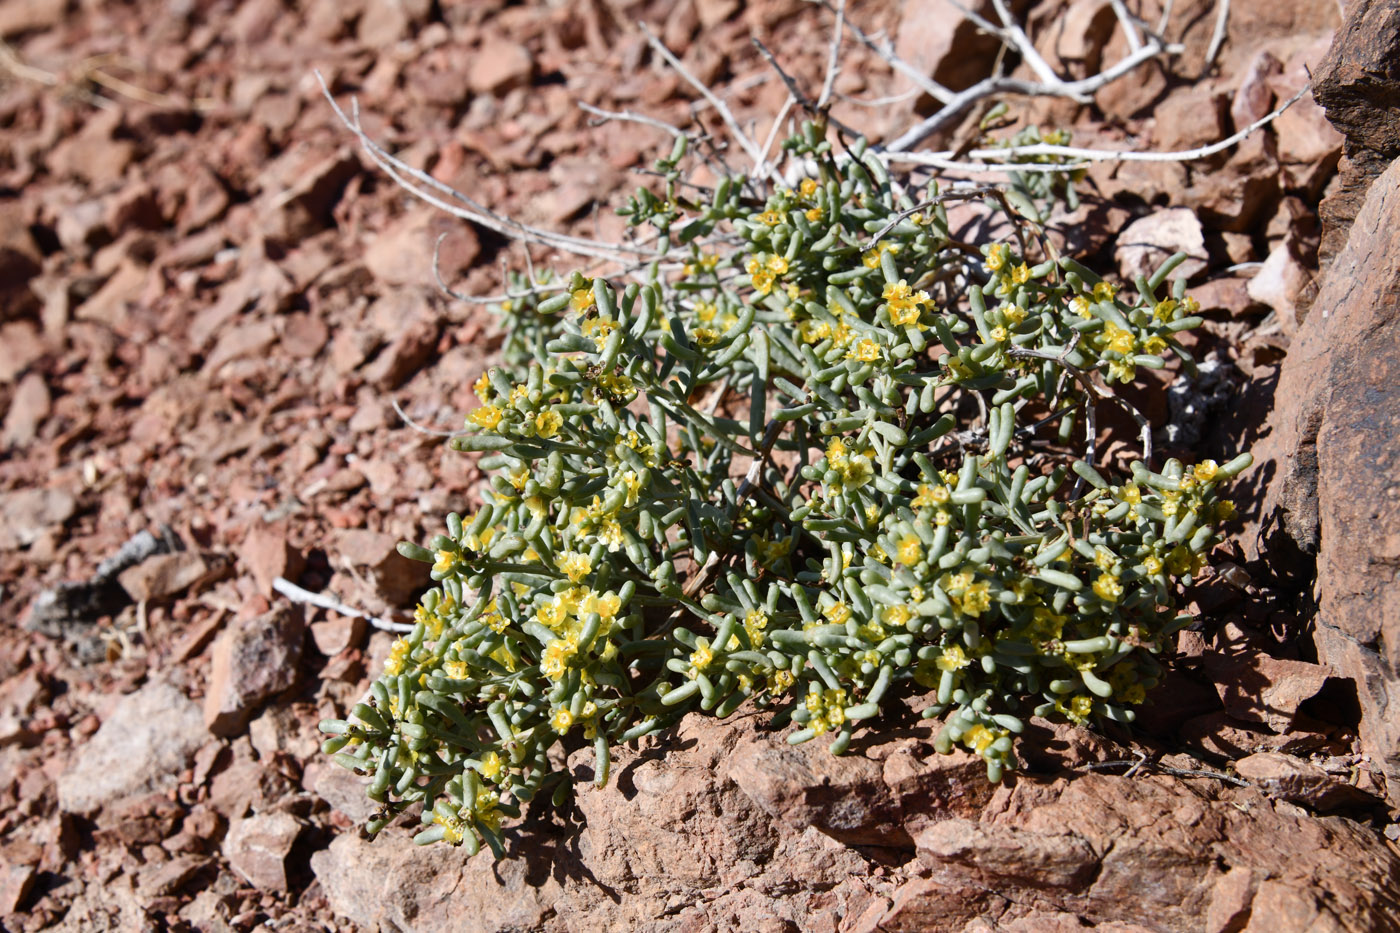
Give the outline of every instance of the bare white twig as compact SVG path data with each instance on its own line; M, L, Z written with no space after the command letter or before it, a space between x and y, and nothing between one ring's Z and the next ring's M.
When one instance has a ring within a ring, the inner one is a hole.
M1023 60L1040 79L1044 83L1052 87L1064 84L1063 80L1054 71L1040 54L1025 32L1015 20L1003 0L992 0L993 6L1003 25L1000 35L1003 41L1014 47L1020 54ZM1087 97L1080 95L1075 98L1082 103L1088 103Z
M756 164L762 162L761 154L757 145L742 129L729 107L705 84L697 79L651 30L645 23L639 22L638 25L650 45L674 70L703 96L716 110L738 144Z
M1129 52L1136 52L1143 46L1142 39L1138 32L1137 26L1122 0L1111 0L1111 5L1122 29L1129 47Z
M796 102L796 98L789 92L783 105L774 120L760 153L760 160L754 167L753 173L755 178L767 178L777 166L770 168L767 162L767 158L781 130L782 124L792 107Z
M364 619L377 629L395 633L409 633L415 628L412 624L392 622L380 619L365 612L345 605L332 597L311 592L279 576L273 582L273 589L296 603L308 604L347 616Z
M1227 36L1230 7L1230 0L1218 0L1217 7L1217 15L1213 33L1206 54L1202 67L1202 73L1206 72L1212 67Z
M961 161L952 159L953 152L931 153L888 151L885 156L894 161L969 172L1003 172L1008 171L1052 173L1073 171L1080 166L1073 164L1014 163L1006 160L1019 156L1060 156L1093 162L1117 162L1134 161L1149 162L1190 161L1205 158L1230 148L1274 120L1311 90L1311 84L1307 84L1291 98L1272 112L1232 135L1216 142L1196 149L1167 152L1155 152L1128 150L1120 151L1043 144L991 149L976 149L967 153L968 158L993 161Z
M403 189L425 203L514 239L540 243L555 249L612 262L624 263L639 257L658 258L658 252L621 244L601 245L591 240L570 236L524 224L489 210L461 192L393 156L366 133L359 120L358 100L352 99L352 114L347 114L335 99L321 72L315 71L324 95L343 125L353 133L371 159Z
M425 435L439 437L453 437L462 436L471 432L461 431L454 431L430 429L414 421L404 410L396 398L391 397L391 404L395 412L406 425L415 431Z
M848 20L847 25L858 40L878 55L895 70L907 77L926 93L942 104L946 105L955 98L954 92L933 80L895 54L888 42L880 43L866 33L853 21ZM827 8L831 9L830 3L826 3Z
M838 0L836 7L836 16L833 32L833 37L830 45L824 80L816 105L818 110L823 110L828 106L832 93L835 79L839 70L839 53L843 38L845 18L845 0Z
M579 100L578 105L584 111L599 117L604 121L612 120L638 123L660 129L670 134L674 137L683 137L687 134L678 128L657 118L629 111L610 111L602 109Z

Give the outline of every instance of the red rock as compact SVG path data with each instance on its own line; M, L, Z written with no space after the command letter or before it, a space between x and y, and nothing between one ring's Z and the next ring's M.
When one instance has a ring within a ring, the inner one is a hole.
M365 0L358 24L357 35L359 42L372 48L380 48L409 37L413 28L419 26L427 16L431 7L429 0Z
M50 416L51 400L47 384L43 376L37 372L30 372L20 381L11 399L9 409L5 416L3 430L0 434L0 447L12 448L23 447L34 441L43 422Z
M1235 774L1257 786L1273 797L1304 805L1322 812L1349 805L1374 805L1377 801L1348 784L1343 783L1316 765L1293 756L1276 752L1262 752L1234 762Z
M0 37L10 37L33 31L50 29L62 21L70 5L69 0L16 0L0 7ZM0 914L11 912L0 908Z
M116 331L126 330L129 315L129 306L136 301L141 294L147 282L148 270L138 263L127 261L122 263L101 288L78 307L76 315L79 319L98 322Z
M1243 140L1223 168L1204 171L1193 176L1191 187L1186 191L1176 193L1182 202L1196 209L1201 220L1208 228L1234 232L1248 231L1259 217L1268 215L1277 201L1279 169L1275 136L1267 133L1255 133Z
M271 596L273 592L273 581L280 576L294 583L299 580L305 565L305 558L301 551L290 544L285 525L255 524L245 538L239 553L239 559L252 575L259 589L264 595Z
M1400 370L1394 356L1375 352L1400 331L1400 165L1394 165L1373 184L1344 249L1326 273L1312 311L1301 326L1282 367L1269 428L1256 452L1255 477L1268 477L1256 550L1281 564L1297 560L1298 552L1317 554L1318 612L1313 629L1319 660L1339 676L1354 680L1362 709L1361 744L1387 776L1391 800L1400 803L1400 722L1393 714L1394 698L1400 695L1400 589L1389 584L1400 553L1400 511L1389 491L1394 482L1389 464L1400 447Z
M59 215L55 230L60 242L67 251L78 256L86 256L94 248L111 239L111 234L106 222L106 206L102 200L94 199L65 207Z
M223 853L235 871L251 884L263 891L284 892L288 890L286 859L303 829L303 823L291 814L273 811L232 821L223 845Z
M13 550L33 544L49 529L60 526L75 513L77 502L69 492L59 489L24 488L0 494L0 551Z
M277 329L273 321L266 320L243 323L239 326L224 331L207 358L202 371L216 379L221 368L232 361L249 357L265 357L267 351L277 339Z
M1274 247L1247 287L1248 297L1259 303L1268 306L1276 312L1286 335L1291 337L1297 329L1300 301L1305 290L1312 281L1312 275L1298 256L1300 245L1295 237L1289 236Z
M492 36L487 38L480 49L474 54L468 75L468 85L474 93L501 96L512 89L530 84L534 71L534 60L528 49L517 43L501 37Z
M172 553L152 555L140 563L123 571L118 578L122 586L135 602L167 599L191 589L201 588L226 574L230 563L225 555L212 553L204 554L192 550Z
M57 781L58 802L62 810L86 816L125 798L173 789L179 773L206 737L196 705L177 688L165 681L152 681L138 691L121 699L94 735L76 749L66 769Z
M1269 79L1282 72L1282 65L1276 57L1264 48L1256 53L1241 78L1230 107L1230 115L1235 130L1240 131L1266 116L1274 107L1274 92Z
M408 285L429 288L436 282L433 272L433 253L439 237L445 235L438 253L439 269L444 281L451 283L465 270L469 268L481 249L471 226L442 214L434 208L423 206L414 209L381 232L365 252L365 264L378 281L390 285Z
M420 370L434 356L440 335L440 324L437 320L419 319L402 329L363 372L367 381L384 390L397 388Z
M943 9L934 4L904 3L895 33L895 53L918 71L951 90L961 90L990 74L992 62L1000 46L999 40L982 32L975 24L954 9ZM994 19L996 15L989 0L980 0L968 6L982 16ZM901 75L897 77L893 90L897 95L914 86L911 80ZM931 112L936 103L932 98L922 98L915 106L922 112Z
M1171 94L1166 97L1153 113L1153 148L1159 151L1172 152L1192 150L1218 141L1229 135L1229 96L1211 82L1201 82Z
M299 611L284 604L269 612L229 630L216 642L212 653L208 685L204 703L204 723L214 735L233 736L242 732L252 712L262 701L287 689L296 682L304 637L304 625Z
M1076 68L1071 76L1081 78L1099 72L1103 50L1117 25L1117 19L1110 0L1075 0L1065 9L1060 27L1051 31L1054 41L1052 55L1046 58L1053 65L1056 58L1062 66L1072 63Z
M32 718L40 706L47 705L52 697L47 680L37 669L30 668L0 683L0 747L15 743L30 743L36 738L30 728Z
M376 593L388 606L395 607L414 603L430 583L428 564L410 560L397 553L397 540L393 535L361 529L347 529L334 534L330 549L336 562L343 561L366 572Z
M367 625L364 619L356 617L337 616L311 624L310 629L318 651L328 657L332 657L349 648L357 648L362 646Z
M16 915L24 905L31 891L38 874L36 866L20 864L6 865L0 873L0 916Z
M1132 223L1120 233L1115 251L1115 257L1124 280L1131 283L1137 275L1150 277L1165 260L1177 252L1184 252L1189 257L1170 274L1172 278L1190 278L1207 269L1209 258L1205 246L1202 226L1193 211L1185 208L1172 208L1153 212Z

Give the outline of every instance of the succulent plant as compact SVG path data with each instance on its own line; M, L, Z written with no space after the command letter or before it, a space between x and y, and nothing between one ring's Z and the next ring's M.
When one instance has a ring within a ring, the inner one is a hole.
M792 744L822 737L840 755L858 729L875 729L896 694L928 696L923 716L942 719L937 748L965 747L983 758L991 781L1015 765L1015 743L1029 715L1127 722L1161 674L1156 654L1191 617L1176 612L1179 584L1197 577L1232 506L1219 492L1251 459L1151 466L1151 429L1141 417L1143 456L1124 477L1103 476L1095 465L1096 405L1125 404L1111 390L1174 358L1193 366L1177 335L1201 322L1182 282L1166 282L1180 255L1124 290L1062 255L1044 235L1038 199L1065 194L1046 184L912 190L863 142L837 153L823 126L809 123L786 145L789 186L768 191L744 176L726 177L698 203L681 196L685 139L659 165L664 191L641 190L623 212L688 261L636 269L631 283L575 273L567 280L516 280L500 313L508 334L503 360L475 385L481 402L455 447L479 453L491 486L474 515L448 515L444 534L400 552L430 563L437 586L423 597L412 633L398 640L365 702L320 726L336 762L370 777L368 795L382 806L367 828L373 834L407 806L422 803L422 841L501 849L501 819L544 792L562 805L572 785L557 750L594 744L597 783L606 783L612 746L667 729L692 710L727 716L746 703L769 710ZM1007 239L974 247L952 237L945 204L970 198L1006 217Z

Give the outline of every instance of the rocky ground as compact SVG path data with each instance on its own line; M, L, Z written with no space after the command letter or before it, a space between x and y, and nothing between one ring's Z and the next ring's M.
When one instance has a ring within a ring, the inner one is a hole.
M831 14L797 0L537 3L352 0L205 2L3 0L0 4L0 758L0 925L7 929L878 930L1365 930L1400 928L1399 726L1386 701L1398 695L1400 518L1391 477L1400 443L1394 348L1400 340L1400 136L1385 111L1400 95L1400 14L1393 0L1236 0L1218 62L1204 66L1215 15L1210 0L1174 3L1165 33L1187 51L1100 90L1089 107L1055 100L1017 106L1024 120L1074 128L1076 143L1170 151L1202 146L1250 124L1316 77L1317 92L1267 127L1208 160L1096 165L1081 210L1057 222L1058 236L1087 263L1125 274L1179 248L1191 254L1192 291L1206 312L1203 389L1157 402L1153 416L1183 429L1166 441L1210 456L1254 446L1260 461L1237 497L1246 520L1195 597L1203 622L1180 636L1175 672L1132 737L1045 726L1025 744L1025 772L992 789L965 759L932 755L929 731L913 724L843 760L769 736L754 719L688 723L667 739L624 753L609 789L584 791L565 823L534 813L510 840L517 858L497 864L444 847L415 850L400 827L370 844L355 832L368 810L355 778L319 759L315 722L345 713L388 646L363 620L286 600L271 587L278 576L375 614L403 612L427 581L393 546L435 533L445 512L469 506L480 474L429 430L456 429L498 338L484 309L448 299L432 283L431 248L443 233L441 274L461 293L498 293L502 265L523 266L520 247L412 201L371 166L324 101L313 68L341 98L358 95L367 129L414 165L514 218L583 235L617 236L616 207L664 138L651 130L592 125L577 101L714 127L716 115L652 56L635 22L646 21L764 137L787 92L747 41L758 34L807 87L820 84ZM911 62L956 88L988 72L996 51L945 7L885 0L850 6L855 22L888 32ZM1127 52L1108 0L1018 3L1046 60L1077 77ZM877 136L907 127L922 103L877 55L848 44L835 113ZM1154 24L1160 7L1128 1Z

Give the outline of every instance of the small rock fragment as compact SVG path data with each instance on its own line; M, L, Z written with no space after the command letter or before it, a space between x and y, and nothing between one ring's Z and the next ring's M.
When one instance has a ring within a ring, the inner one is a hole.
M117 579L134 602L166 599L211 582L228 570L229 560L221 554L202 554L191 550L173 553L153 555L140 563L123 571Z
M245 538L239 553L239 559L253 576L260 592L270 596L273 592L273 582L279 577L295 583L300 577L305 565L305 556L291 545L284 525L259 525L254 526Z
M1253 783L1272 796L1318 810L1324 811L1351 804L1377 802L1363 792L1337 779L1318 766L1293 756L1276 752L1261 752L1235 762L1235 771L1240 777Z
M155 680L120 701L90 740L74 750L69 766L57 781L59 806L67 812L87 815L115 801L138 794L160 792L175 786L178 774L207 737L196 705L170 682Z
M289 606L281 606L225 632L216 642L212 651L210 674L204 705L204 723L211 733L225 737L237 735L243 730L252 711L264 700L287 689L295 683L304 642L304 626L300 612Z
M1166 259L1178 252L1185 252L1188 258L1171 273L1171 278L1185 277L1189 279L1207 268L1209 259L1205 246L1203 229L1200 221L1192 210L1185 208L1173 208L1149 214L1129 225L1120 236L1114 256L1125 281L1131 281L1138 275L1150 277Z
M264 891L287 892L286 860L303 828L302 822L289 813L273 811L232 821L222 849L231 866L250 883Z
M70 493L61 489L22 488L10 492L0 493L0 550L14 550L31 545L49 529L66 522L76 511L76 501Z

